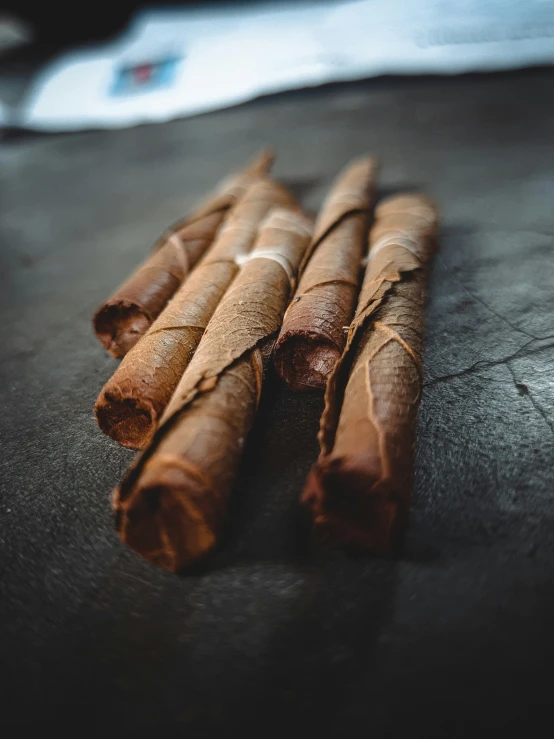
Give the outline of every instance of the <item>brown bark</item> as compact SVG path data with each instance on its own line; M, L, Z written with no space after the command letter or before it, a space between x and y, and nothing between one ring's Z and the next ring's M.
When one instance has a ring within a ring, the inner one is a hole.
M220 300L239 270L237 259L247 254L253 243L259 226L270 210L276 206L291 206L293 202L290 194L279 185L268 180L253 184L240 199L217 236L213 246L144 336L128 353L101 392L95 405L96 418L102 431L126 447L141 449L146 447L164 410L193 355L206 327Z
M115 292L97 311L93 320L94 329L100 341L114 357L124 356L137 342L164 308L181 283L212 242L219 228L240 195L257 179L267 174L273 162L273 155L265 150L242 171L228 178L188 217L177 222L158 240L151 255Z
M361 262L366 250L369 215L373 202L375 183L376 165L374 159L366 158L352 163L340 174L323 206L316 225L314 237L304 262L305 266L295 297L287 311L274 353L274 363L279 374L289 387L296 391L306 391L324 388L328 376L341 354L346 342L346 330L353 316L359 286Z
M265 362L278 331L293 288L294 277L311 233L311 224L299 214L283 209L272 212L260 233L253 251L216 310L193 358L178 386L149 447L139 458L114 495L118 530L123 541L148 560L171 571L177 571L204 556L216 545L225 517L228 500L245 441L254 419L261 391Z
M302 497L302 502L311 508L318 533L325 539L335 540L380 554L392 553L399 543L409 508L416 420L422 386L421 364L427 267L434 250L437 225L436 211L432 203L421 195L404 195L385 200L376 210L376 221L371 233L369 260L354 320L350 328L345 350L329 379L319 434L321 454L308 479Z

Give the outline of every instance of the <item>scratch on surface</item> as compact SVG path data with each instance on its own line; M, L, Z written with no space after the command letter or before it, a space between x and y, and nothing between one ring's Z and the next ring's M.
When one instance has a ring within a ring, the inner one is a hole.
M437 259L451 275L461 288L474 300L483 306L488 311L514 330L525 335L534 340L547 340L554 337L554 336L537 336L514 324L507 318L496 311L477 295L466 286L450 268L439 253Z
M128 572L126 575L128 579L132 580L148 587L150 587L151 584L146 580L132 573Z
M547 414L539 405L534 397L529 391L528 387L524 385L516 380L515 372L509 362L507 362L506 366L513 380L515 387L519 391L521 387L525 388L523 394L528 397L532 405L542 418L549 428L552 434L554 435L554 422L549 419Z
M525 351L528 346L539 340L532 338L512 354L498 360L479 360L469 367L454 373L434 378L423 384L425 388L432 386L438 383L465 376L471 374L481 368L486 368L505 364L512 360L526 357L554 347L554 343L548 344Z

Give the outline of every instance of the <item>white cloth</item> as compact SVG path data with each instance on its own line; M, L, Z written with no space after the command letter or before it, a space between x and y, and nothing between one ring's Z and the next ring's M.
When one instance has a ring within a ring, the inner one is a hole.
M39 76L15 120L24 127L41 130L73 130L88 127L119 127L171 119L239 103L265 93L383 74L456 73L478 70L495 70L554 62L554 2L542 0L463 0L452 2L441 0L336 0L318 4L268 3L218 8L187 8L176 11L148 11L138 15L129 30L118 40L97 48L67 53L48 65Z

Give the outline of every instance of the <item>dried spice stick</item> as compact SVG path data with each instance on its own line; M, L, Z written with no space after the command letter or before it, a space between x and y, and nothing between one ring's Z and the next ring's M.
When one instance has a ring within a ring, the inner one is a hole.
M293 202L289 193L278 184L268 180L253 184L240 199L217 236L213 246L141 340L130 350L101 392L95 405L95 412L99 426L103 431L124 446L136 449L143 449L150 440L161 416L189 362L216 307L239 270L237 259L246 254L254 242L258 228L269 211L277 205L292 206Z
M311 508L319 534L325 539L336 540L380 554L392 553L399 543L409 507L416 419L422 385L421 365L427 266L434 250L437 225L436 209L426 197L418 195L405 195L387 199L376 209L376 223L371 232L369 260L354 320L351 326L345 350L329 379L319 434L321 454L309 477L301 500Z
M311 234L311 223L298 213L281 209L272 212L261 230L254 249L219 305L188 368L183 375L150 445L134 465L114 495L118 530L123 541L149 561L175 572L202 557L215 546L224 520L229 496L246 438L254 420L261 390L265 364L292 292L297 269Z
M346 330L354 313L359 286L362 259L367 247L367 233L370 209L372 208L375 184L376 164L372 158L364 158L349 165L339 176L322 208L316 224L314 237L305 260L306 267L301 277L296 295L287 311L274 353L274 361L277 371L290 388L296 391L306 391L324 388L328 376L343 351L346 341Z
M164 308L183 280L212 242L219 227L237 200L255 180L267 174L273 162L273 155L265 150L248 166L240 172L225 179L216 190L193 214L175 224L158 240L151 255L115 292L96 312L93 321L96 334L109 353L116 357L124 356L137 342Z

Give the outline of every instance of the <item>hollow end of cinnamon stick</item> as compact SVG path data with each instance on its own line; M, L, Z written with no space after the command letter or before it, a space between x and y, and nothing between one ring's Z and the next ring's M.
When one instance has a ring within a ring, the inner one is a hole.
M311 510L318 539L323 543L339 543L360 551L366 551L382 556L396 554L401 544L407 511L406 498L395 491L389 480L380 480L380 464L361 458L346 459L334 458L316 463L309 475L300 501Z
M295 332L288 334L284 334L277 343L274 352L274 364L279 375L289 388L296 392L320 391L324 389L329 375L340 357L340 351L333 342L324 338L319 334L308 332Z
M119 396L116 393L104 390L97 399L94 410L98 425L102 431L123 446L131 449L138 450L144 449L148 444L153 436L158 418L154 408L145 398Z
M208 481L202 479L194 469L187 470L182 460L165 456L152 460L151 466L147 463L139 481L135 485L130 495L123 503L120 499L118 489L115 493L116 525L122 541L144 558L155 565L173 572L178 572L202 559L215 547L217 539L213 518L207 509L205 501L213 498Z
M106 302L93 317L93 324L95 332L102 344L112 356L119 358L124 356L139 340L146 332L150 326L151 320L139 306L129 301Z

